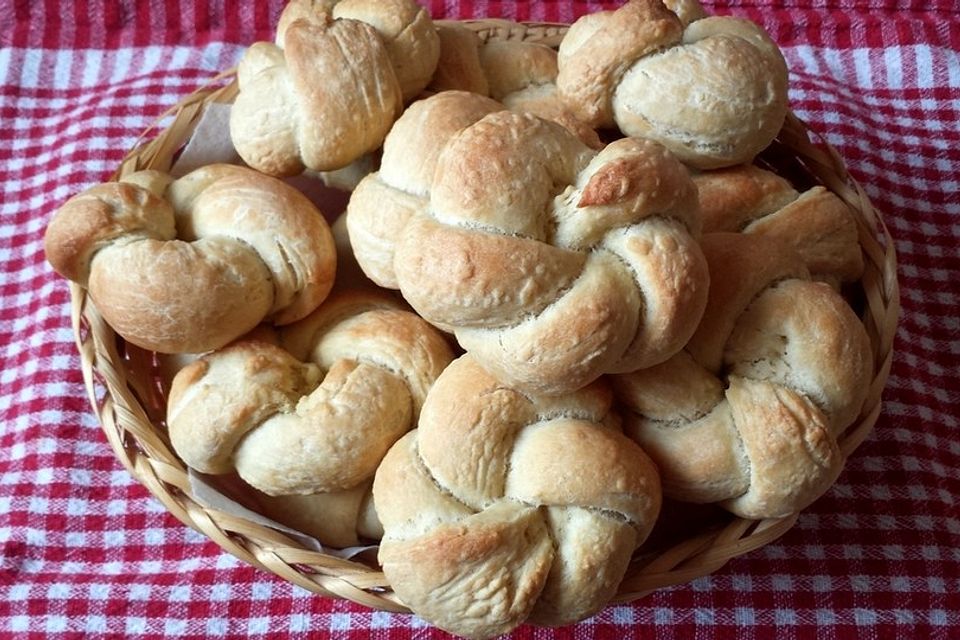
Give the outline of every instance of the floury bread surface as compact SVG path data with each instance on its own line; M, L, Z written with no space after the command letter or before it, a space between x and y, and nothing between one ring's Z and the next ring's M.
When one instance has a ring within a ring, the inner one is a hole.
M371 293L340 293L306 318L283 330L278 345L262 340L241 340L203 357L176 373L168 398L167 417L171 441L177 453L189 467L204 473L221 474L236 470L247 483L269 495L304 494L350 490L370 479L386 450L415 424L428 389L453 356L442 336L420 318Z
M374 479L374 502L385 531L378 557L395 592L414 612L440 627L465 637L486 638L509 631L524 622L558 627L588 617L606 605L621 581L635 549L646 539L659 512L661 500L657 471L640 448L620 433L609 390L599 382L561 397L529 396L488 375L468 354L456 360L443 372L428 396L417 429L398 441L386 456Z
M406 101L419 93L430 80L439 54L439 40L427 12L412 0L342 0L338 2L305 2L297 0L286 7L277 32L277 44L260 42L251 46L238 67L239 92L232 109L230 125L232 141L245 163L265 173L281 176L298 174L306 168L316 171L331 171L344 167L380 146Z
M595 127L617 127L627 135L646 137L664 144L684 162L699 168L713 168L747 162L770 144L782 126L787 110L788 71L781 52L763 29L748 20L731 17L705 17L695 1L667 2L680 16L659 0L632 0L617 10L586 14L570 27L559 48L557 87L563 101L577 117Z
M829 285L811 281L801 257L778 240L754 234L715 233L703 235L702 244L712 273L710 296L702 322L685 349L665 363L648 369L613 377L615 390L626 408L625 431L646 449L661 470L666 495L691 502L717 502L744 518L784 517L806 507L834 483L844 463L836 439L857 418L867 394L873 365L870 343L862 323L845 301Z
M438 154L427 197L420 195L403 225L396 226L375 258L392 255L392 271L403 297L429 322L453 330L462 347L502 380L537 393L561 393L582 387L605 373L631 370L661 362L680 349L696 327L706 299L707 271L696 239L700 223L696 193L686 169L659 144L637 139L620 139L597 153L559 125L528 114L496 111L453 133ZM368 208L357 192L349 205L348 226L358 261L369 274L370 256L355 238L354 217ZM379 175L396 170L385 157ZM408 149L415 154L420 141L413 139Z
M308 199L289 185L246 168L227 165L208 165L177 179L155 171L137 172L117 182L99 184L70 199L57 211L45 234L47 260L62 275L86 287L101 314L122 337L143 348L166 353L198 353L223 346L264 321L285 325L305 317L329 294L335 277L336 257L332 234L322 215Z

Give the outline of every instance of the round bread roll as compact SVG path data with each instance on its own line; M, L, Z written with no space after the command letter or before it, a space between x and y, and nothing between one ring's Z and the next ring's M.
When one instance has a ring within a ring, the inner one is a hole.
M342 0L338 2L292 2L281 17L275 44L260 41L249 48L238 66L239 92L231 109L230 135L239 155L250 166L269 175L283 176L299 174L306 168L316 171L334 171L378 148L403 107L403 101L419 93L430 80L439 54L439 41L427 12L412 0Z
M346 222L350 243L357 261L367 277L382 287L399 289L393 264L397 239L411 217L420 215L427 206L431 184L440 152L454 134L488 114L504 108L501 104L476 94L459 91L446 91L412 104L398 120L385 140L380 170L365 177L353 192L348 204Z
M176 180L155 171L139 172L115 182L97 185L67 201L56 213L45 234L46 258L57 272L87 288L98 310L119 335L145 349L168 353L197 353L221 347L264 321L285 325L305 317L327 297L335 278L336 254L330 228L316 207L293 187L249 169L227 165L209 165Z
M559 46L557 87L562 100L579 119L594 127L619 127L626 135L651 138L665 145L684 162L699 168L714 168L748 162L768 145L780 130L787 111L788 70L780 50L761 27L747 20L733 17L705 17L692 1L671 3L682 15L682 19L659 0L632 0L617 10L588 14L573 24Z
M708 280L705 262L695 239L700 230L696 191L685 168L659 144L639 139L620 139L597 154L557 124L524 113L494 112L456 134L440 153L425 215L412 216L398 235L393 265L401 293L419 314L432 323L454 331L461 346L504 382L538 393L563 393L586 385L605 373L630 371L664 361L682 348L696 327L705 304Z
M836 439L858 416L868 391L872 367L870 344L863 325L844 300L828 285L811 281L801 258L782 242L759 235L720 233L703 235L702 246L710 266L711 288L704 319L685 349L662 365L613 377L615 392L626 409L624 431L642 445L655 461L662 475L665 494L683 501L716 503L745 518L781 517L804 509L834 483L844 463Z
M800 194L782 177L752 165L740 166L694 174L693 179L698 188L704 233L737 231L772 236L792 246L801 256L814 279L825 281L833 285L859 280L863 272L864 265L856 221L847 205L835 194L822 186L815 186Z
M527 395L488 375L468 354L451 363L428 394L417 429L395 443L376 472L373 490L376 510L385 529L378 556L385 575L401 600L420 616L439 627L468 638L486 638L509 631L524 622L558 627L588 617L603 607L615 593L636 548L647 538L659 512L661 497L657 471L640 448L620 433L607 387L598 383L559 398Z
M175 375L168 398L167 420L172 444L187 466L204 473L221 474L235 470L250 485L269 495L308 494L351 489L370 479L386 450L414 425L429 387L453 356L441 335L421 319L372 294L341 293L306 318L281 332L280 346L259 340L239 340L190 364Z

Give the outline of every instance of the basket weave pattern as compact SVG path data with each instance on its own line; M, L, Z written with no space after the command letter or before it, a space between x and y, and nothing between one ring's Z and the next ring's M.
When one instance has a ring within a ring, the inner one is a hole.
M192 494L187 469L170 447L163 419L165 400L153 356L125 343L100 316L84 289L71 284L73 327L88 395L110 444L122 464L179 520L212 539L226 552L311 591L328 596L347 599L373 609L407 612L376 564L344 559L312 550L279 531L200 504ZM899 297L893 241L879 213L874 210L862 188L850 178L838 153L823 141L815 145L805 124L791 114L775 143L761 159L779 174L824 185L848 204L857 217L866 268L855 297L862 297L861 317L871 341L874 360L873 378L861 416L840 438L841 453L848 457L871 431L880 413L881 394L891 367L893 339L899 314ZM651 552L641 548L621 585L614 602L632 601L662 587L684 583L719 570L728 560L766 545L790 529L798 515L756 521L731 516L682 541ZM231 71L214 78L210 86L186 97L166 114L174 119L164 131L148 130L142 137L157 136L131 150L113 178L146 168L168 170L176 153L190 137L207 104L231 102L238 90ZM465 21L484 40L520 39L556 46L564 34L565 25L538 23L518 24L502 20Z

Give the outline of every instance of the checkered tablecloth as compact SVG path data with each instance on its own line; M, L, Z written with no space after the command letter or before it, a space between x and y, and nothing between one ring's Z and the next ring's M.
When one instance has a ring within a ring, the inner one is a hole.
M67 284L44 263L42 237L51 214L69 195L106 178L143 129L178 99L236 61L246 44L269 38L283 2L131 1L0 1L0 260L0 637L357 637L423 638L444 636L414 617L371 611L349 602L318 597L224 554L214 543L180 524L115 459L88 403L71 330ZM896 236L904 308L881 418L831 491L804 513L791 531L774 544L732 561L715 574L606 611L572 628L554 632L522 627L517 637L612 637L632 633L644 638L959 638L960 629L960 311L960 2L908 0L733 0L706 4L715 13L745 15L763 24L783 49L791 70L791 107L841 152ZM432 0L428 5L435 18L501 17L564 22L611 3L566 0L538 2Z

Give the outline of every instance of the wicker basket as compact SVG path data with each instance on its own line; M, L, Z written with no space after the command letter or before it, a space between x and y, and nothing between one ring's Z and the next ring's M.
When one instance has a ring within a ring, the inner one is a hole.
M276 530L218 510L203 507L192 494L187 470L169 445L163 420L164 397L154 358L125 342L106 324L82 288L72 284L72 321L88 394L114 452L127 469L181 521L212 539L230 554L314 592L351 601L376 609L401 612L409 611L394 594L374 559L347 560L305 548L300 542ZM838 153L825 143L814 144L804 123L790 114L782 133L759 160L798 185L822 183L846 202L857 215L866 270L859 284L850 292L873 346L874 374L865 406L858 420L843 435L839 443L844 456L851 454L868 434L879 416L881 394L890 370L893 342L899 311L899 296L893 240L860 186L850 178ZM697 528L683 527L652 538L636 555L614 601L629 602L660 588L683 583L714 572L732 558L762 547L788 531L798 515L750 522L722 511L697 512ZM191 94L164 115L173 117L172 125L158 133L151 127L140 139L156 134L150 142L138 145L125 159L113 178L144 168L169 169L175 155L192 133L207 104L231 101L237 92L232 70L215 78L210 87ZM483 39L519 39L557 46L565 31L565 25L537 23L520 24L499 20L465 21Z

